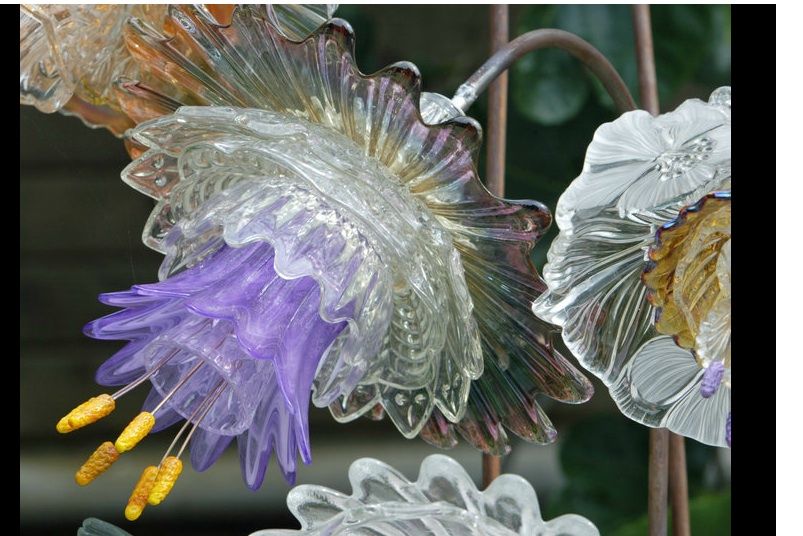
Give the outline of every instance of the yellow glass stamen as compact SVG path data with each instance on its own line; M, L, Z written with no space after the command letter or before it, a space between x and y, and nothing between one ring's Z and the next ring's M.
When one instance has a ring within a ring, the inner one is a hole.
M155 418L153 414L149 412L142 412L134 418L118 437L114 445L119 453L123 453L132 449L148 434L155 424Z
M179 458L172 456L168 456L161 464L157 475L155 483L148 496L148 504L155 506L161 503L171 491L177 479L181 473L183 466Z
M109 394L102 394L88 400L75 408L58 422L56 428L59 433L67 433L88 425L97 421L111 413L115 408L115 401Z
M128 501L125 511L125 517L130 521L134 521L139 518L148 501L148 497L155 483L158 472L158 466L150 466L145 468Z
M119 453L110 441L106 441L97 448L75 474L75 480L78 485L84 486L90 483L98 476L107 470L119 457Z

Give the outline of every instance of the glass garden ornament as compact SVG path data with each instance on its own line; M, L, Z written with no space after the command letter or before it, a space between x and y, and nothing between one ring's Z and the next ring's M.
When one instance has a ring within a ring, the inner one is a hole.
M730 446L730 349L730 113L730 87L715 90L707 103L692 98L673 111L654 118L645 111L629 112L598 129L588 149L583 171L559 199L556 216L560 232L550 248L544 276L549 289L532 304L534 313L563 327L563 341L585 367L604 381L622 412L648 426L662 427L711 445Z
M329 535L364 534L387 536L403 534L455 536L529 536L533 535L574 536L598 536L599 532L589 520L574 514L563 515L550 521L542 519L535 491L525 479L513 474L500 475L485 491L479 491L465 470L454 459L441 455L431 455L422 462L418 479L412 482L391 467L377 460L366 458L355 461L350 467L349 478L353 490L351 496L320 486L303 484L290 491L287 501L288 506L303 527L299 530L272 529L255 532L252 536Z
M79 117L89 127L106 127L118 136L133 124L119 109L113 85L119 77L140 78L145 75L132 59L123 39L123 30L129 18L135 17L170 34L176 31L167 15L167 5L147 4L130 5L118 4L21 4L20 9L20 103L34 106L47 114L57 111ZM292 38L302 38L333 15L336 5L268 5L264 7L266 15L282 34ZM222 23L230 18L232 6L210 5L200 6Z
M171 39L135 18L128 23L125 38L134 58L169 95L131 79L117 85L120 106L138 124L127 137L137 157L123 172L125 182L158 201L142 236L147 245L166 254L157 283L103 296L103 300L124 310L87 326L91 336L132 341L98 371L100 383L133 385L149 380L155 386L142 417L120 444L126 448L147 433L184 417L192 426L192 464L203 470L236 435L247 485L259 487L269 457L275 451L285 476L292 481L296 451L308 463L307 397L342 421L385 412L406 437L422 436L443 448L454 445L457 431L485 452L502 453L509 449L505 428L532 442L550 443L557 433L534 398L539 393L571 404L589 399L591 384L550 345L555 327L531 315L529 304L544 288L528 255L552 219L539 202L495 199L482 185L474 167L481 129L440 95L420 92L420 75L411 63L398 63L369 76L359 72L353 60L354 35L346 22L332 19L301 42L284 37L261 11L246 5L235 8L230 25L221 26L203 8L171 5L169 15L177 32ZM142 486L168 486L168 480L143 476ZM80 410L75 419L80 425L94 408ZM131 502L136 508L144 492L136 489Z
M522 310L544 288L529 258L530 249L552 221L548 211L536 201L508 202L491 197L479 181L474 165L480 138L480 127L440 95L420 92L420 76L413 65L402 61L368 77L359 72L353 60L353 32L345 21L332 20L301 43L282 38L248 6L236 10L230 26L221 26L194 7L170 8L178 31L172 40L133 20L127 31L128 46L154 79L178 80L165 95L133 80L119 84L121 106L138 122L174 112L180 104L205 104L258 109L264 112L198 111L176 121L186 130L200 134L209 123L218 122L211 130L231 130L231 119L255 125L251 118L267 118L278 125L287 117L315 148L355 156L338 160L335 171L344 177L362 169L372 170L379 194L389 198L373 202L368 191L343 193L335 179L331 195L355 196L366 204L361 213L397 217L384 209L388 202L422 208L421 222L439 253L418 253L404 282L392 292L395 313L389 340L391 346L412 335L415 340L389 352L368 346L363 353L379 352L357 389L350 391L358 377L339 384L338 403L330 405L337 419L351 420L380 402L402 432L411 437L423 428L424 437L444 447L456 442L453 421L461 420L460 433L487 452L504 453L509 449L504 426L532 442L551 442L556 432L533 398L538 392L566 402L582 402L592 394L591 384L551 347L552 327ZM140 188L170 207L175 175L154 174L145 159L143 176L161 177L165 187L144 181ZM427 287L439 272L448 275L443 297L427 297ZM146 232L146 242L167 231L154 226L177 220L154 215ZM135 155L160 144L131 135ZM336 402L331 391L318 383L316 404ZM436 314L441 298L463 310L449 309L457 316ZM465 337L443 325L465 317ZM479 376L481 355L487 356L484 376L470 389L467 381ZM429 258L440 258L428 272L431 280L414 272L427 265ZM400 366L391 363L406 354L416 361ZM264 134L244 132L249 141ZM208 133L222 145L224 135ZM420 216L409 213L401 219L416 220ZM472 393L464 414L465 396ZM315 172L305 163L303 173ZM378 324L380 337L387 329ZM428 352L437 359L423 359ZM186 136L178 144L191 143Z

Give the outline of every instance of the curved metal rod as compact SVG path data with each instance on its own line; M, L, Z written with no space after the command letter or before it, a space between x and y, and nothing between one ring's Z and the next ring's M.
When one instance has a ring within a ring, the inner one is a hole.
M524 55L535 50L546 48L557 48L567 51L584 63L601 82L621 113L636 109L635 103L626 85L614 67L602 53L585 40L572 33L556 29L539 29L521 35L508 43L491 56L467 81L458 88L451 102L464 113L492 81Z

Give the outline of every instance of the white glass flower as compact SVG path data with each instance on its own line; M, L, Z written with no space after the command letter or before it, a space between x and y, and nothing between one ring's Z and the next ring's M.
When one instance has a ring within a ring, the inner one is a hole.
M602 379L624 414L648 426L663 427L708 444L724 446L730 442L725 423L730 421L730 321L729 248L722 249L730 235L730 88L719 88L706 103L696 99L686 101L675 111L654 118L645 111L629 112L598 129L588 149L582 173L560 197L555 217L561 231L551 246L544 275L549 290L533 302L533 311L540 317L563 327L563 340L584 367ZM686 291L688 298L680 307L693 327L691 340L682 336L680 327L664 327L670 320L656 322L656 307L649 301L674 304ZM651 284L664 283L663 290L647 286L650 277L642 272L655 270L655 255L674 258L655 273L672 276ZM713 381L708 363L723 363L726 369L720 377L727 388L701 391L702 383ZM669 234L676 238L672 249L661 243ZM710 276L720 259L719 278ZM705 218L693 217L705 206ZM703 267L708 277L695 279Z
M484 491L480 492L464 469L455 460L443 455L432 455L423 460L417 481L411 482L391 467L377 460L366 458L355 461L350 468L349 477L353 491L350 496L321 486L303 485L294 488L288 495L288 507L301 523L301 530L264 529L251 536L330 535L367 535L384 536L411 535L466 536L598 536L599 532L589 520L574 514L567 514L550 521L543 521L534 489L524 478L510 474L501 475Z

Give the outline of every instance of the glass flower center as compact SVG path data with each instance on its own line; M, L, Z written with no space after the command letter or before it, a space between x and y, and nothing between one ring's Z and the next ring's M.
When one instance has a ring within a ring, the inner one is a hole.
M696 165L709 159L717 141L707 136L700 136L684 144L679 150L663 152L657 159L655 168L660 175L660 181L666 181L679 178L686 173Z
M235 435L245 431L252 422L260 397L260 392L270 378L272 364L268 361L256 360L246 354L239 345L234 335L233 324L229 321L192 317L165 333L151 344L145 352L146 367L149 371L156 366L168 355L173 356L150 378L154 386L163 398L200 363L200 368L193 373L190 381L170 398L169 406L189 420L200 404L210 396L222 380L229 386L216 401L201 423L202 428L226 435Z

